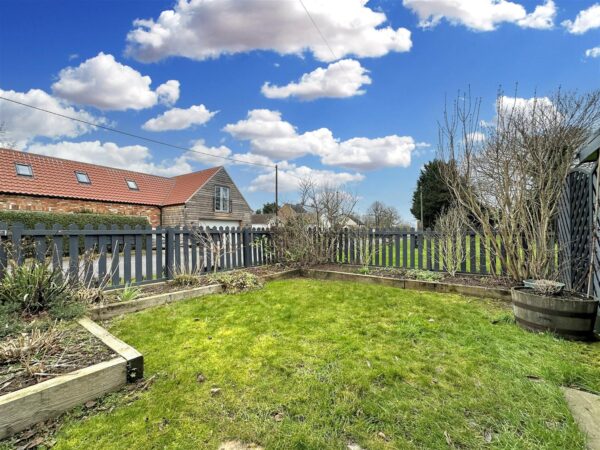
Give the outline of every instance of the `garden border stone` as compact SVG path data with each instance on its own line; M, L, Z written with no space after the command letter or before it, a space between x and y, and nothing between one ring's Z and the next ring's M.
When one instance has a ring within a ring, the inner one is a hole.
M367 275L349 273L336 271L315 269L301 269L301 275L308 278L336 280L343 281L354 281L364 283L386 285L398 288L443 293L452 293L470 296L500 300L504 302L511 302L511 292L507 289L495 288L455 284L431 281L424 281Z
M85 318L79 320L79 324L89 332L100 340L118 355L112 359L71 372L57 376L49 380L0 396L0 439L4 439L37 423L57 416L77 406L119 389L129 381L133 381L143 376L143 356L135 349L112 335L106 330L89 319Z

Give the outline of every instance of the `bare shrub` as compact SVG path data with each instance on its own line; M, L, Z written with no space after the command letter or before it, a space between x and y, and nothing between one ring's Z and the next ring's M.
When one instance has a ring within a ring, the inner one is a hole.
M460 94L457 100L446 109L439 133L439 157L446 162L442 175L458 205L465 209L470 218L471 227L491 243L492 258L498 257L507 274L514 280L551 278L556 271L553 233L559 197L578 148L586 141L600 119L600 89L584 94L564 92L559 89L548 97L535 97L529 100L507 97L500 91L496 103L496 116L491 123L481 122L479 115L481 100L472 98L469 92Z
M300 184L300 204L308 212L296 214L278 222L277 226L272 229L274 250L281 262L288 265L297 265L304 266L329 262L333 260L339 241L339 235L351 217L357 202L356 196L341 187L327 184L318 184L310 179L303 179Z
M467 253L464 237L467 230L467 223L464 211L459 207L453 207L440 215L435 223L434 234L439 245L439 263L449 275L454 276L460 271L462 263L466 261Z
M58 346L62 333L53 328L46 330L41 330L37 328L28 333L24 333L0 343L0 364L7 364L19 362L27 366L31 359L36 355L50 351Z
M549 296L554 296L559 294L563 290L564 284L557 282L553 280L536 280L532 282L532 287L535 292L542 295Z

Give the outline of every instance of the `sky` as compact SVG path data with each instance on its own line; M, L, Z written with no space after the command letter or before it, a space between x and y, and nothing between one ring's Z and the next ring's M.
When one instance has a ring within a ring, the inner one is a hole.
M600 3L590 0L189 0L178 1L106 0L66 1L0 0L0 96L87 121L190 149L186 151L149 142L47 114L0 99L0 121L5 129L4 142L24 151L169 176L224 164L254 210L274 198L274 163L279 166L280 202L296 201L299 180L306 178L331 185L339 185L359 196L358 210L364 212L375 199L396 207L404 219L413 221L410 209L415 183L424 164L435 157L438 137L438 121L442 119L445 104L467 89L482 102L482 119L493 119L497 93L525 99L549 95L558 88L583 92L600 88Z

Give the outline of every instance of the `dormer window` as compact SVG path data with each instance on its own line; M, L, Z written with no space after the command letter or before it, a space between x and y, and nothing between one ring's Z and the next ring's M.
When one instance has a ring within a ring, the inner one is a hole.
M90 178L86 172L78 171L76 171L75 174L78 182L84 184L91 184Z
M126 180L128 186L130 190L139 190L137 183L133 180Z
M19 176L28 177L33 177L33 171L31 165L27 164L17 163L15 163L16 170L16 174Z

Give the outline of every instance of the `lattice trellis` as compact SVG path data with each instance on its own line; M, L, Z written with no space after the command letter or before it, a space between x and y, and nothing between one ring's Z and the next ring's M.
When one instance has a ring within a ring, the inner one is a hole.
M590 255L594 215L595 191L597 171L597 164L585 164L571 171L567 179L560 201L557 228L560 260L559 264L562 280L566 285L568 289L586 293L588 284ZM594 279L595 292L600 294L600 274L596 272ZM596 258L600 258L600 254L596 251ZM595 266L600 269L600 264Z

